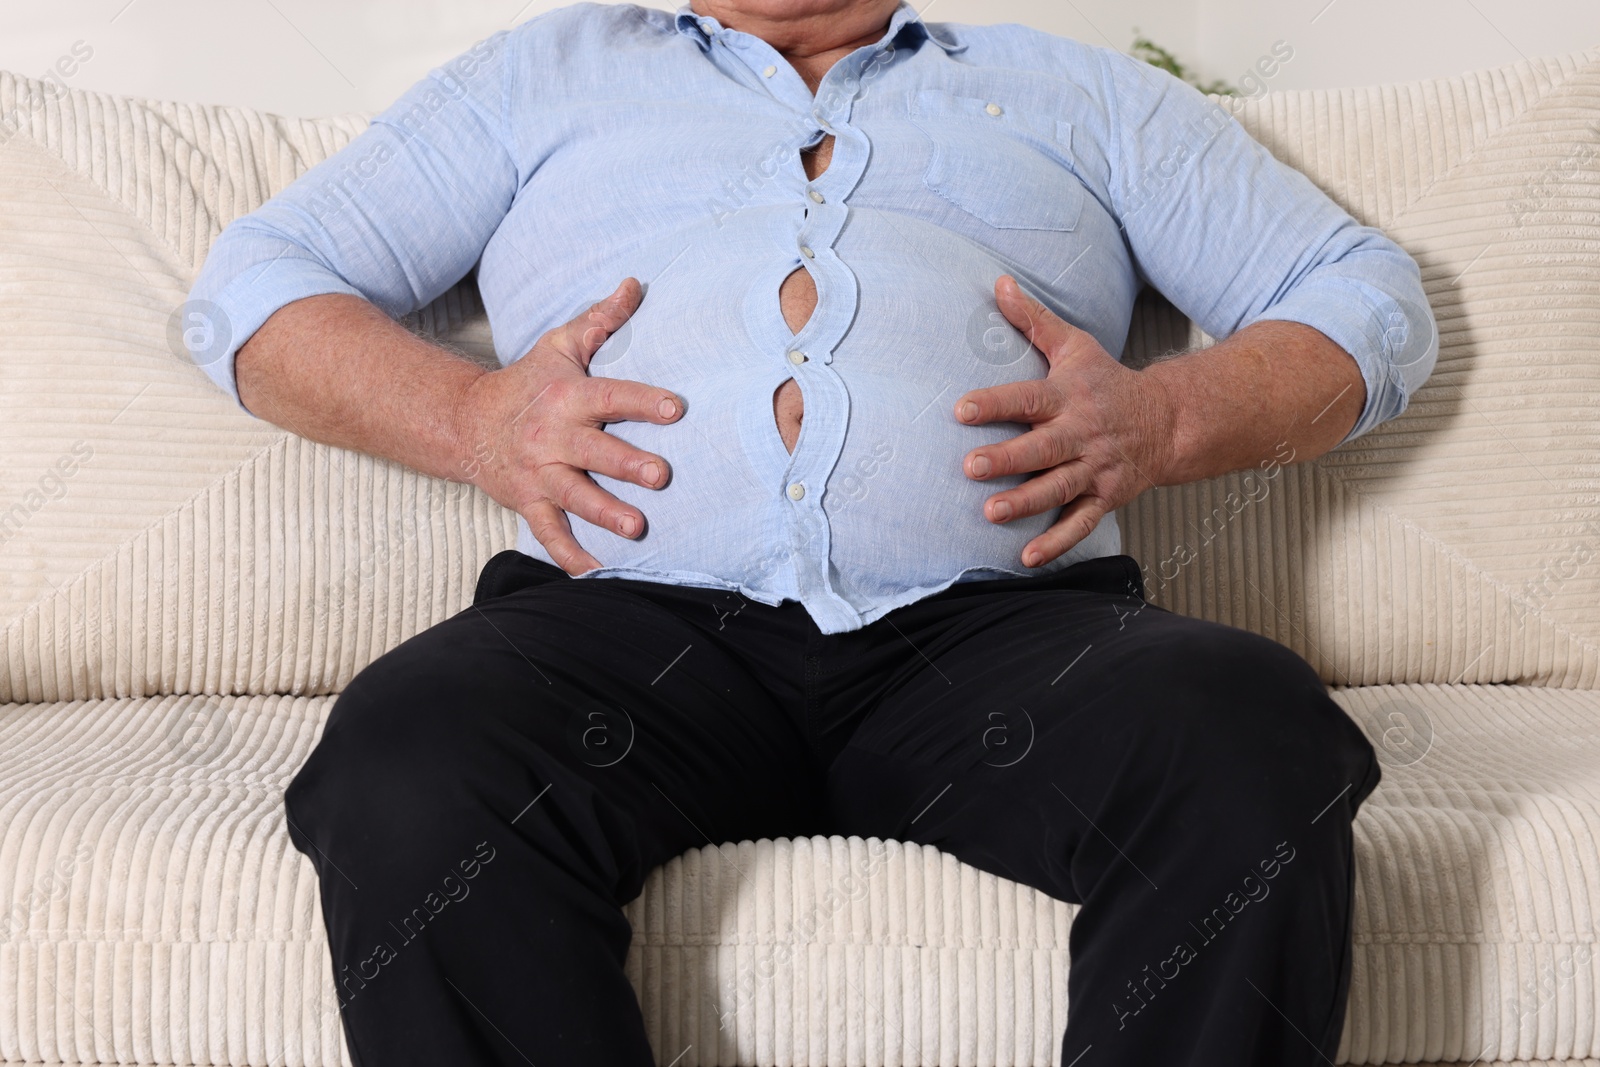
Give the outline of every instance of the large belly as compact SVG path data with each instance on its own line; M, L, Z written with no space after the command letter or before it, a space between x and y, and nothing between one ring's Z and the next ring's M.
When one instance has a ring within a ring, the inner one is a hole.
M647 297L625 330L596 355L591 374L637 380L675 390L686 400L686 415L672 426L617 422L607 432L669 459L674 477L657 492L597 475L603 487L640 508L649 522L645 535L631 541L573 518L574 535L604 566L714 575L732 583L764 578L781 585L793 554L824 550L837 593L854 602L896 591L937 585L972 567L1022 575L1021 548L1054 521L1054 512L997 525L983 518L984 500L1024 479L1019 475L974 482L963 474L963 456L979 445L1007 440L1028 429L1010 422L968 427L954 420L954 402L968 390L1043 377L1048 363L999 315L992 291L1005 266L965 239L914 220L856 211L833 247L857 282L853 320L829 362L791 363L784 343L791 335L779 291L791 268L778 253L699 258L698 270L668 271L648 281ZM825 441L815 424L844 419L843 441L822 489L826 536L795 548L784 524L793 504L785 495L790 469ZM792 378L801 396L788 410L799 436L785 439L780 389ZM822 289L819 316L838 294Z

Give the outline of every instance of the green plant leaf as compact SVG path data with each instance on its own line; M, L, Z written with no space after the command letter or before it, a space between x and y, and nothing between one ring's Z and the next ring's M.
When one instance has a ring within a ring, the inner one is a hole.
M1231 96L1238 95L1237 89L1226 81L1218 80L1203 83L1170 51L1141 34L1138 28L1134 27L1135 36L1130 51L1134 57L1165 71L1195 87L1204 93Z

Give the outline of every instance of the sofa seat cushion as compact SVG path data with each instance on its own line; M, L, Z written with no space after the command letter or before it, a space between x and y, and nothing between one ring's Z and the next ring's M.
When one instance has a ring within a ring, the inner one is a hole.
M288 842L280 795L313 746L335 697L166 697L0 706L0 897L8 905L0 932L0 1004L0 1059L7 1063L346 1064L313 868ZM1336 697L1369 732L1385 761L1384 778L1357 818L1358 891L1351 1000L1340 1063L1460 1062L1600 1056L1596 904L1600 904L1600 692L1517 687L1411 685L1336 691ZM656 870L628 911L636 932L628 964L660 1062L694 1064L1055 1064L1065 1017L1068 932L1075 908L917 845L823 837L730 844L691 851Z

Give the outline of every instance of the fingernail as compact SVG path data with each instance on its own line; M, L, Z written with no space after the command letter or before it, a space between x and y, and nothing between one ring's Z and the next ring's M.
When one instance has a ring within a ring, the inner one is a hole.
M652 461L647 463L642 470L643 477L648 484L653 485L658 483L662 476L661 466L657 463Z
M991 464L989 458L981 455L976 457L972 460L971 467L974 476L980 478L988 476L991 470Z
M677 404L671 399L663 398L658 405L658 410L663 418L670 418L674 417L677 411Z
M974 403L969 401L962 404L959 412L960 418L964 421L971 421L978 417L978 406Z
M636 520L630 515L625 515L618 521L618 527L621 533L625 536L631 537L636 531L637 527Z
M1040 560L1040 554L1036 551L1027 551L1023 557L1023 562L1028 566L1037 566Z
M1012 505L1006 501L1000 501L993 505L992 512L996 521L1004 522L1008 520L1012 517L1013 511Z

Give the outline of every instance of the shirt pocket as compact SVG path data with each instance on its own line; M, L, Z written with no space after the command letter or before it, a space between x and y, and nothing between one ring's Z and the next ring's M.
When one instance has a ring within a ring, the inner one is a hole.
M932 142L932 152L922 180L928 189L994 228L1070 231L1077 227L1086 193L1070 168L1072 124L1015 108L1003 101L956 95L943 90L927 89L912 93L909 118Z

